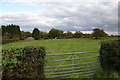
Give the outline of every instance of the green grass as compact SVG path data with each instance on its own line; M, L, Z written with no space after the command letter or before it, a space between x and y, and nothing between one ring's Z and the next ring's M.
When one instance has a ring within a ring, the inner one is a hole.
M104 78L117 78L115 79L118 80L120 79L120 72L113 72L109 74L104 73L102 70L100 70L96 72L93 76L93 78L103 78L103 79L104 80ZM93 79L96 80L98 79Z
M32 46L30 45L37 46L45 46L46 48L47 55L48 54L63 53L72 52L76 52L91 51L98 51L100 46L100 42L105 40L112 39L118 39L116 38L112 38L111 37L107 38L97 39L89 38L73 39L56 39L42 40L26 41L22 41L18 42L10 43L2 45L2 48L7 49L12 48L10 47L15 48L13 47L17 48L15 47L20 48L26 46Z
M110 37L106 37L106 38L97 39L89 38L73 39L57 39L41 40L27 41L23 41L11 43L6 44L2 45L2 48L7 49L12 48L10 47L15 48L19 48L27 46L45 46L46 48L46 53L49 54L65 53L78 52L96 51L99 51L100 46L100 42L102 41L114 39L118 39L114 37L115 38ZM45 60L49 61L47 60L56 60L65 59L69 56L67 55L63 56L49 56L51 57L46 56L45 59ZM92 62L97 60L97 58L92 58L90 59L75 60L74 62L75 64L82 63L84 62L82 61L88 62ZM96 56L98 56L98 53L86 53L84 54L79 54L76 56L81 57ZM57 66L63 62L58 61L60 62L46 62L45 66ZM69 78L81 78L81 75L76 75L78 76L74 75L76 76L72 75L74 76L69 76ZM72 61L64 61L66 62L62 65L65 65L72 64ZM59 67L58 69L67 68L71 68L74 66L66 67L61 67L63 66ZM83 65L75 66L73 67L87 66L86 64L81 64ZM48 77L48 78L52 76L50 75L45 76ZM91 65L95 65L96 63L94 64L89 64ZM50 69L55 69L53 68L47 68Z

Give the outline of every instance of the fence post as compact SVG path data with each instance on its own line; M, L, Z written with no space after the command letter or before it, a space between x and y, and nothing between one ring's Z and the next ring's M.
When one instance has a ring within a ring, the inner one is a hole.
M73 66L72 67L74 72L74 54L70 54L72 55L72 60L73 58L72 62Z

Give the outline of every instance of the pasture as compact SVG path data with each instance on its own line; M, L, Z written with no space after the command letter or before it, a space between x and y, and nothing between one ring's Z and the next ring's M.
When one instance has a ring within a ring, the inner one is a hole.
M95 39L91 38L87 38L73 39L56 39L40 40L26 41L22 41L18 42L10 43L2 45L2 48L7 49L12 48L10 47L15 48L20 48L26 46L45 46L46 48L46 54L50 54L65 53L80 52L98 51L99 51L100 46L100 42L108 40L116 39L118 38L113 37L115 38L110 37L106 37L106 38ZM57 66L61 64L63 62L57 61L59 62L47 62L47 60L56 60L65 59L69 56L64 55L66 56L55 56L57 57L51 56L46 56L45 61L46 59L46 63L45 66ZM88 59L76 60L74 61L74 64L88 62L93 62L97 60L99 58L90 58L92 59ZM86 54L82 53L84 54L79 54L76 56L81 57L97 56L98 56L98 53L84 53ZM65 67L64 68L70 68L75 67L86 66L87 64L83 64L81 65ZM72 63L73 63L73 61L66 61L61 65L68 65ZM78 76L69 76L69 78L79 78L83 77L80 75L76 75ZM93 64L88 64L90 65L95 65L99 63L91 63ZM50 70L55 68L47 68L49 69L44 69L46 70ZM50 75L46 75L46 77L50 78L51 77ZM73 56L69 57L69 59L74 58L72 57ZM60 66L62 67L59 67L59 69L61 69L64 67ZM84 68L87 69L89 68ZM75 56L73 57L75 58Z
M73 39L53 39L41 40L25 41L21 41L12 43L4 44L2 46L3 49L16 48L20 48L26 46L45 46L46 48L46 53L49 54L63 53L76 52L92 51L96 51L99 50L101 40L102 41L114 39L118 39L117 38L107 37L108 38L95 39L91 38L87 38Z

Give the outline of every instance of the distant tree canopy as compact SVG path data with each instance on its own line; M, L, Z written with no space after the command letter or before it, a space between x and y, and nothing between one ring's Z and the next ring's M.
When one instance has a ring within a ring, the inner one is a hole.
M66 32L68 33L64 33L65 38L72 38L73 37L73 33L69 31Z
M2 30L2 38L5 39L20 39L21 37L20 27L18 25L14 25L13 24L5 26L3 25L1 26Z
M21 39L24 39L31 36L32 34L29 32L21 31Z
M92 34L83 34L83 37L86 38L92 38Z
M48 34L48 37L51 38L61 38L63 34L63 31L62 30L54 29L54 28L50 30Z
M37 40L41 39L40 38L40 32L38 28L34 28L33 32L32 33L32 37L33 37Z
M73 35L74 38L82 38L83 37L83 33L79 31L76 31Z
M108 36L108 34L104 32L103 28L102 30L98 28L94 28L96 29L93 29L93 34L92 34L95 39L102 37L104 37Z
M47 39L48 38L48 34L45 32L40 31L40 38Z
M58 39L69 38L90 38L94 37L96 39L101 37L105 37L109 35L105 33L103 29L101 29L97 28L93 29L93 33L91 34L83 34L82 32L78 31L76 31L73 35L73 33L69 31L68 30L65 34L64 31L57 29L53 29L55 28L51 29L47 34L47 32L39 31L39 30L38 28L34 28L34 29L32 33L23 31L20 31L20 27L18 25L14 25L13 24L9 25L6 26L4 25L1 26L0 31L1 33L2 31L2 39L22 39L22 40L28 37L33 37L37 40L42 39L54 39L58 38L56 39L60 38Z

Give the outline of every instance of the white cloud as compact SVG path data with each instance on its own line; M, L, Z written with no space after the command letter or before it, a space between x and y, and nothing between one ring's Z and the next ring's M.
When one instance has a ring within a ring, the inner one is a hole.
M42 29L49 28L51 25L52 24L47 22L49 21L43 16L41 16L37 14L22 12L24 13L1 13L0 15L2 15L1 19L0 20L2 23L3 24L7 25L8 24L17 24L21 26L23 27L21 28L26 28L24 29L29 28L39 27L42 31Z
M75 30L79 29L83 29L83 27L77 26L73 26L73 28L77 29Z
M110 27L108 25L104 25L105 29L106 28Z
M41 6L46 6L48 7L41 10L41 9L34 11L38 13L29 12L17 13L13 12L9 13L1 13L2 17L1 19L0 17L0 22L1 20L3 24L7 24L11 23L20 25L21 26L23 30L29 28L28 30L32 30L35 26L36 27L40 28L40 30L47 31L51 29L51 28L55 28L60 29L66 31L73 31L77 30L84 31L91 31L93 27L94 28L96 27L107 30L108 31L114 32L118 30L117 21L118 17L117 15L118 7L116 1L114 4L113 2L114 0L109 0L109 2L93 2L95 0L91 0L92 2L83 2L75 3L70 2L66 3L65 2L57 3L52 3L54 2L48 3L49 2L43 3L39 3L39 1L37 0L34 4L33 0L30 1L26 0L11 0L14 2L20 3L19 2L26 4ZM110 1L112 2L111 4Z
M60 2L58 3L64 2L62 3L71 2L87 2L91 3L91 2L95 3L104 2L112 2L116 4L116 2L117 4L119 0L0 0L0 1L7 2L20 3L33 6L39 6L39 4L43 3L47 3L51 2L49 3Z
M51 8L52 9L47 9L40 12L45 14L42 15L49 17L54 18L62 22L62 23L66 23L70 25L67 26L79 26L77 25L82 26L99 26L97 27L101 26L102 27L107 24L107 25L112 27L113 25L117 25L117 6L112 6L113 3L98 3L100 4L96 3L98 4L90 3L69 3L71 4L67 3L65 4L60 3L62 4L58 3L60 4L55 4L49 8Z
M90 1L87 0L83 0L85 1L81 0L65 0L67 1L63 0L11 0L9 1L20 2L118 2L120 0L88 0Z
M106 31L107 34L111 35L115 34L113 35L120 35L120 32L108 31Z

